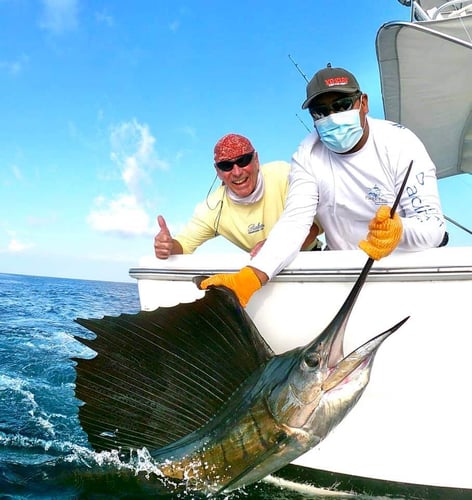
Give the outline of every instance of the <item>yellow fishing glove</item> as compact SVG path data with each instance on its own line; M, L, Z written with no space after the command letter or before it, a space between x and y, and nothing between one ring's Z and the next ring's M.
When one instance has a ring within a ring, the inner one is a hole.
M222 285L232 290L236 295L239 301L244 308L246 306L254 292L260 289L262 285L255 273L250 267L244 267L239 272L230 274L217 274L202 281L200 285L200 289L205 289L212 285L217 286Z
M390 216L390 207L384 205L379 208L375 216L369 224L369 232L366 240L362 240L358 246L367 253L373 260L378 260L390 254L396 247L400 241L403 230L401 219L396 212L392 219Z

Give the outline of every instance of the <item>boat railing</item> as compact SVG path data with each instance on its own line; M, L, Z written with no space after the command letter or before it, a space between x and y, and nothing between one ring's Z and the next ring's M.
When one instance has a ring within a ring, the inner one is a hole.
M437 0L398 0L401 4L411 7L411 22L420 22L465 16L472 14L472 0L453 0L445 2Z
M472 0L466 1L453 0L445 3L441 5L435 10L431 14L431 19L433 20L446 18L459 17L466 15L472 14Z

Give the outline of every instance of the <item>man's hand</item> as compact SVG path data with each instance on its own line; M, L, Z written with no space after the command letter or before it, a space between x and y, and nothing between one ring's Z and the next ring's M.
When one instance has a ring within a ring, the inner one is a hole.
M159 215L157 218L158 226L159 224L160 229L159 233L155 236L154 240L154 244L155 256L160 259L167 259L170 255L174 253L179 253L174 251L174 241L163 217Z
M253 269L250 267L244 267L239 272L230 274L217 274L201 282L200 287L202 289L206 289L210 286L225 286L234 292L242 306L245 308L254 292L260 289L262 285L260 280Z
M396 212L392 218L390 216L390 207L384 205L379 208L375 216L369 224L369 232L366 240L362 240L358 246L367 253L373 260L378 260L390 254L396 247L401 240L403 229L401 219Z

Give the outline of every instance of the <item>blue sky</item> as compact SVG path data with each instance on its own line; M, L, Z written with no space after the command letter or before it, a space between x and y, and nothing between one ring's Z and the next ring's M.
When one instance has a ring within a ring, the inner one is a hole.
M355 72L369 99L371 116L383 117L374 39L380 26L391 20L409 20L409 10L395 0L351 0L271 1L135 0L0 0L0 90L2 97L2 118L0 140L0 272L118 281L129 281L128 268L136 266L142 256L153 254L152 241L157 230L156 215L163 214L175 234L190 216L196 203L204 198L213 180L212 152L215 141L226 133L235 132L250 136L262 162L289 158L307 132L304 125L312 126L307 112L300 110L306 83L288 57L292 57L308 78L329 62ZM470 228L471 210L459 202L472 195L471 175L440 181L444 213ZM471 245L471 237L450 228L453 245ZM205 253L233 247L211 242L197 251Z

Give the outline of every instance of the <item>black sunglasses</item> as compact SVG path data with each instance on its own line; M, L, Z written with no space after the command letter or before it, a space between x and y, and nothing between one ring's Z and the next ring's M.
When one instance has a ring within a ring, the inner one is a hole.
M216 167L223 171L228 172L232 170L235 164L239 167L243 168L249 165L252 160L254 155L254 151L245 154L231 160L225 160L215 163Z
M312 117L316 120L320 119L327 116L332 112L339 113L337 112L347 111L351 109L356 101L362 96L362 93L357 93L350 96L343 97L336 100L329 104L325 104L313 105L309 107L309 111Z

